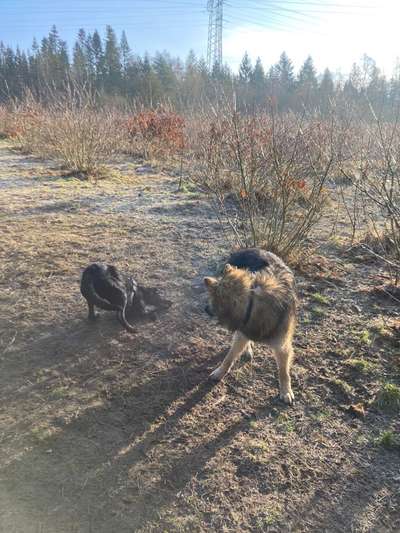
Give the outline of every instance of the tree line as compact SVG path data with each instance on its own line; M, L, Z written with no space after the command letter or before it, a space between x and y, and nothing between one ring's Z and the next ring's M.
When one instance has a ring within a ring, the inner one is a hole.
M297 75L289 57L283 51L277 63L265 69L259 57L254 64L246 52L236 73L227 66L215 65L210 72L203 58L197 58L192 50L184 61L171 56L166 52L157 52L152 58L147 54L141 56L132 52L124 31L119 39L111 26L107 26L104 39L96 29L92 34L80 29L70 55L66 41L62 40L54 25L47 36L39 44L35 39L29 51L22 51L19 47L15 49L0 42L0 101L23 98L28 89L37 98L45 98L49 92L62 91L71 81L89 84L105 97L138 102L147 107L153 107L168 101L178 109L197 108L226 94L234 92L239 105L248 109L262 109L271 98L279 110L301 110L305 104L310 108L329 110L332 101L342 97L351 102L372 105L375 109L392 111L400 99L400 66L396 67L392 77L388 80L381 72L373 59L365 55L359 64L355 64L347 77L332 74L328 68L322 73L318 73L311 57L306 58Z

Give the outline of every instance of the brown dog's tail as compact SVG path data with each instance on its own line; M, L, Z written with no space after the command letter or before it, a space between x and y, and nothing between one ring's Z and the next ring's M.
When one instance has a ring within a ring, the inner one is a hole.
M118 319L123 326L124 326L126 330L132 333L136 331L135 330L128 322L126 318L125 312L126 310L126 304L122 309L118 309L117 315Z

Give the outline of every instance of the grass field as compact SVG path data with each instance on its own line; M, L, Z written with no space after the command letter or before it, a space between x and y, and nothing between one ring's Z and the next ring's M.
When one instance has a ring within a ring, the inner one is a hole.
M330 531L379 532L400 531L400 308L395 301L380 297L374 289L387 281L380 262L345 244L350 229L342 216L333 240L323 226L312 237L318 252L296 270L300 300L299 325L295 339L296 360L293 369L294 407L287 407L279 401L275 363L263 346L256 346L254 361L242 361L223 382L213 387L206 378L226 353L230 337L204 314L203 276L212 273L230 249L205 196L190 187L179 193L174 173L160 168L139 174L134 160L116 161L111 178L92 183L61 175L56 166L15 153L4 141L0 146L0 532L26 533L166 531ZM96 324L87 323L85 303L79 292L79 271L94 260L109 261L132 273L143 286L155 287L166 304L156 320L137 322L135 335L123 331L112 313L103 313Z

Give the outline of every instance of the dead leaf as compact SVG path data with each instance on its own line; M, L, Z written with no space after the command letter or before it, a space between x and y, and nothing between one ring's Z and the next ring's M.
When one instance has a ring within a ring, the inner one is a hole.
M365 417L366 414L364 406L362 403L356 403L358 404L353 404L347 407L347 411L355 416L362 418Z

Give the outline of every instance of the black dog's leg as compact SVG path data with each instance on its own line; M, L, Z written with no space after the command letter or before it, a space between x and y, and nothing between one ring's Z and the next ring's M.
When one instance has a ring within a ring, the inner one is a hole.
M88 318L90 321L94 321L98 317L98 313L96 312L93 304L89 302L88 303Z

